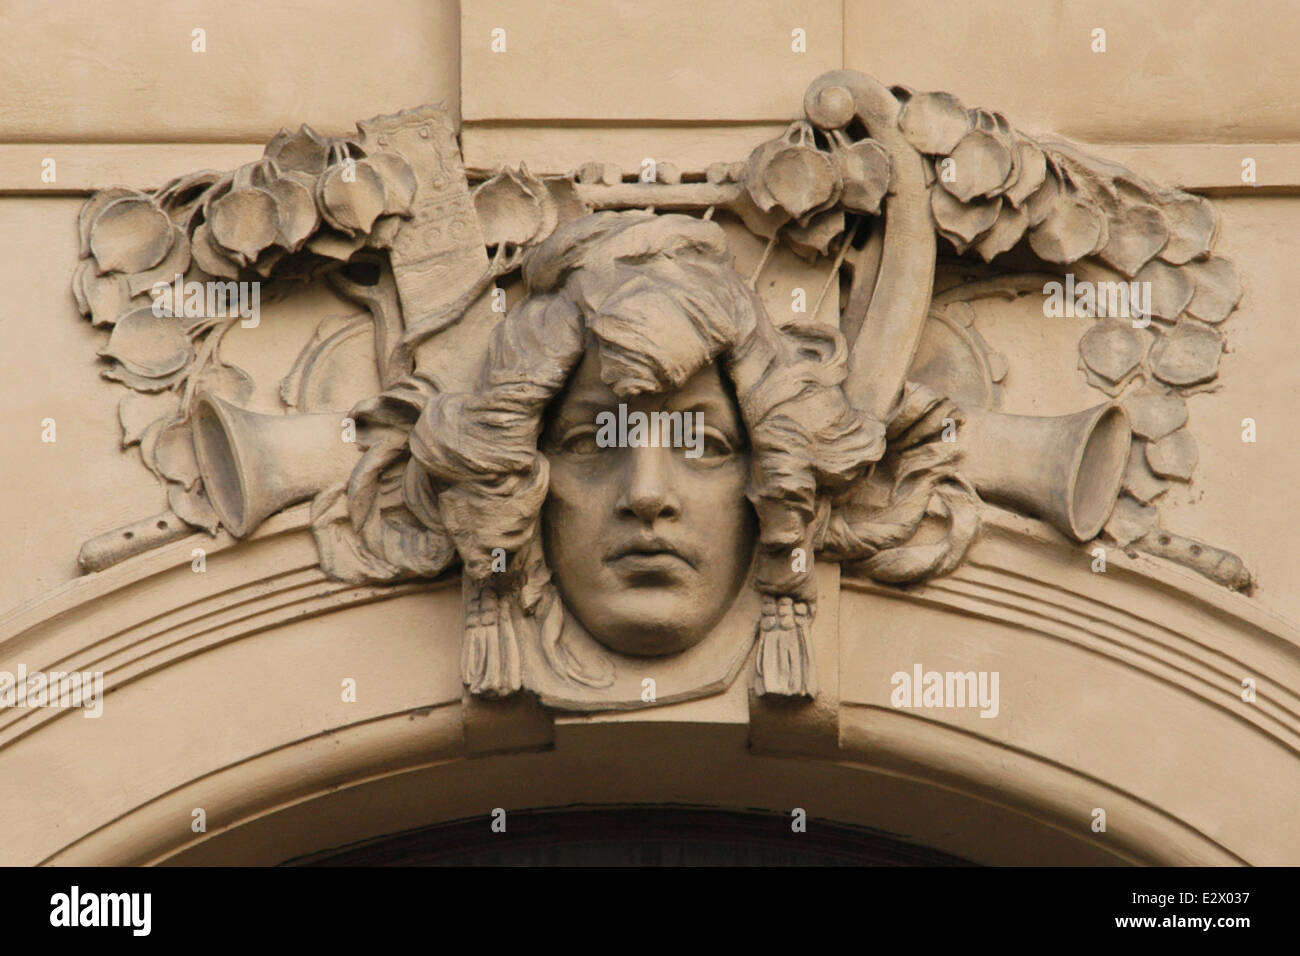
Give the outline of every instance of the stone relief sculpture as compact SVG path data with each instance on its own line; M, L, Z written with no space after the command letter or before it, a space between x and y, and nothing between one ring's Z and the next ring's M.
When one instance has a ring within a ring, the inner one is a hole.
M96 193L81 212L82 258L72 286L83 314L108 331L103 375L128 386L119 411L124 437L166 489L170 511L85 543L80 564L90 572L195 529L246 536L275 511L308 499L322 569L339 580L381 582L461 572L464 619L462 677L471 694L497 698L528 689L549 706L577 711L640 706L643 675L672 674L660 704L725 688L752 654L758 693L799 698L818 692L810 638L817 607L814 565L824 559L884 583L907 584L953 571L978 535L984 501L1042 519L1073 541L1142 550L1186 565L1227 587L1248 591L1252 579L1238 557L1163 529L1157 501L1172 481L1188 481L1197 458L1183 397L1213 384L1224 340L1218 329L1242 294L1232 266L1212 253L1216 214L1207 200L1155 184L1064 142L1032 140L995 112L965 108L953 95L888 88L861 74L837 70L811 84L803 117L743 161L637 183L596 162L563 176L503 168L470 184L443 112L427 107L362 123L353 139L280 132L260 160L231 173L197 172L149 193L123 187ZM1107 401L1059 419L1004 415L996 407L1007 364L972 328L971 301L1041 292L1064 272L1097 288L1134 294L1138 320L1105 302L1079 344L1080 367ZM367 312L362 320L322 324L281 384L283 417L247 410L252 379L222 357L221 342L240 314L182 307L187 290L324 280ZM839 325L776 320L755 288L757 278L778 245L806 259L825 296L839 294ZM376 395L338 407L330 358L360 336L374 341ZM722 214L767 242L757 272L737 273ZM509 311L494 310L512 279L522 292ZM621 441L601 440L616 421Z

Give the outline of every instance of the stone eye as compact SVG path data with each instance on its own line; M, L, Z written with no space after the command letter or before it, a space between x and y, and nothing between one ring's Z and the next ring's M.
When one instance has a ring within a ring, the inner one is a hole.
M716 430L709 428L703 432L703 446L702 457L706 459L727 457L733 454L734 446L727 436Z
M596 440L596 431L591 428L573 429L564 436L561 442L561 449L564 453L574 455L590 455L595 454L601 450Z

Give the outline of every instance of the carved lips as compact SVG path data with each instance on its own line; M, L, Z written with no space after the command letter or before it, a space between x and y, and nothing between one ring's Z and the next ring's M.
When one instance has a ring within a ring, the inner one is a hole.
M604 557L604 563L633 578L650 577L661 579L675 575L687 569L694 570L696 565L663 537L651 535L641 535L632 541L615 548Z

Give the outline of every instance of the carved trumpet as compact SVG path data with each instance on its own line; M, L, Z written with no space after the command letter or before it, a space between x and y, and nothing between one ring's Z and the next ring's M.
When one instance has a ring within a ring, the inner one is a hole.
M272 415L251 412L210 393L202 393L196 399L194 439L199 468L207 494L222 523L236 537L244 537L271 515L292 504L307 500L331 485L346 479L359 459L359 447L344 438L342 420L347 413Z
M1115 504L1127 462L1132 431L1125 411L1116 403L1105 403L1075 414L1052 417L1008 415L977 408L963 410L967 419L957 432L965 450L961 472L987 500L1004 504L1046 521L1077 541L1089 541L1101 531Z

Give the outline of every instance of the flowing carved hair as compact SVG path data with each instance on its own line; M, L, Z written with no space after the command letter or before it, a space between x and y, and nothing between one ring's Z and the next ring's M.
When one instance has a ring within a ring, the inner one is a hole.
M441 521L463 561L467 603L463 666L466 683L477 693L508 695L522 686L517 629L534 628L549 665L570 679L599 686L612 680L608 662L583 662L564 644L563 612L540 545L540 512L548 490L548 464L537 448L547 406L562 391L589 344L597 349L602 380L620 397L677 389L698 370L716 360L733 385L753 451L746 495L757 513L760 533L752 580L764 597L759 671L765 692L800 695L815 693L808 641L816 595L810 564L791 560L796 547L812 558L817 527L825 528L828 496L848 490L884 452L884 425L854 410L840 387L847 368L843 336L826 326L779 329L734 269L724 231L715 223L686 216L636 212L601 212L564 225L534 250L523 270L526 296L495 329L480 385L474 392L434 394L410 434L410 455L430 477ZM503 551L510 573L494 575Z

